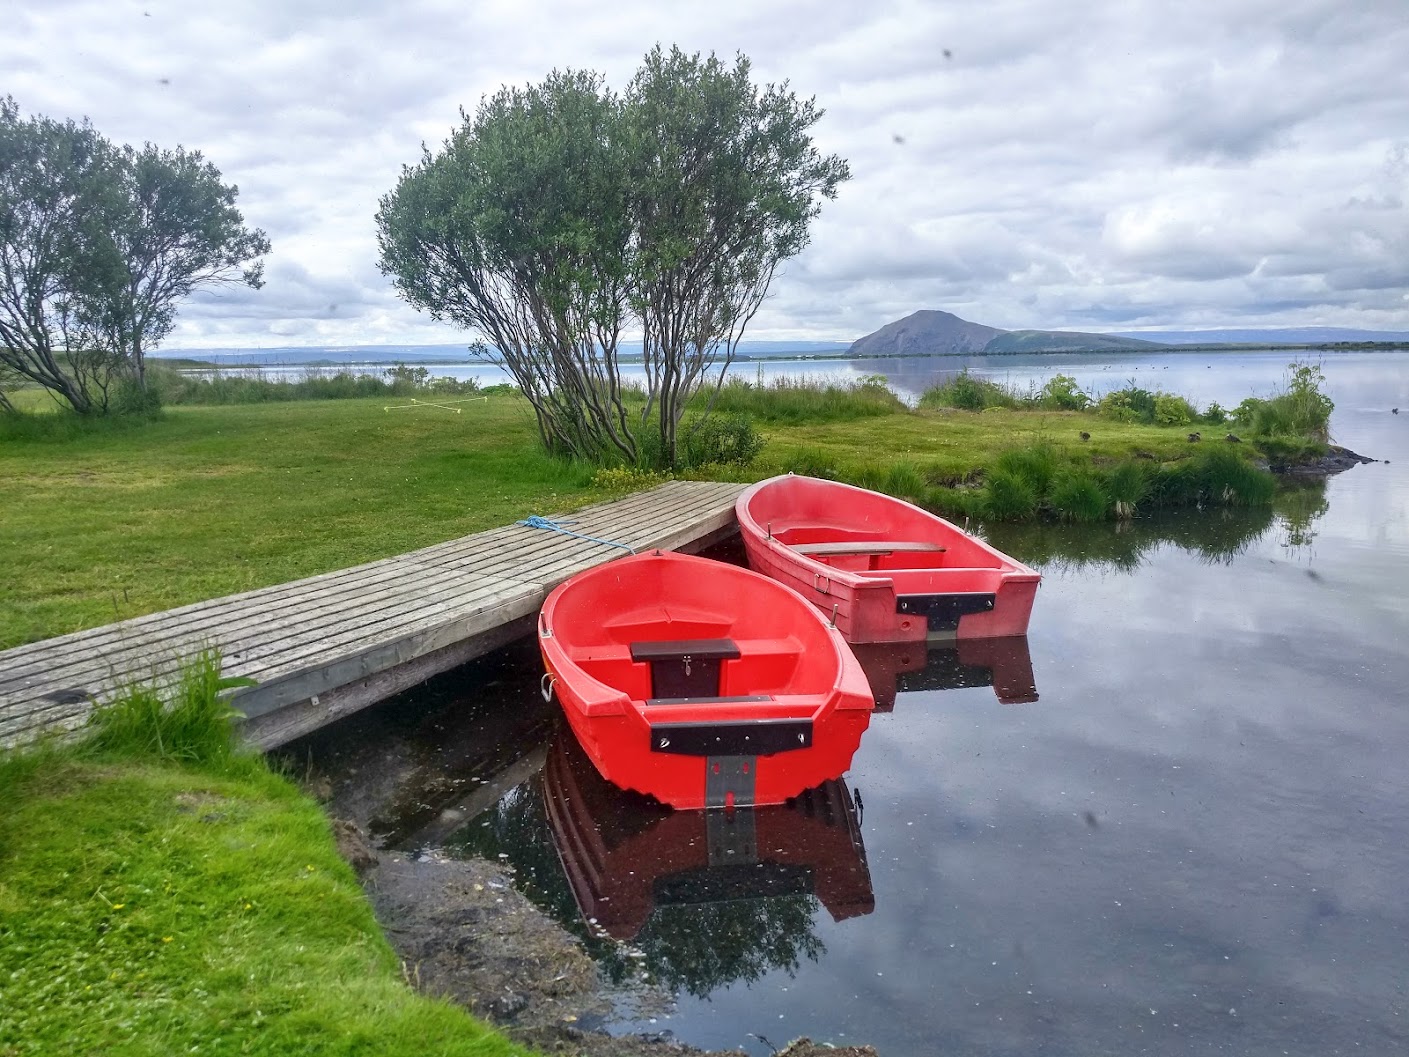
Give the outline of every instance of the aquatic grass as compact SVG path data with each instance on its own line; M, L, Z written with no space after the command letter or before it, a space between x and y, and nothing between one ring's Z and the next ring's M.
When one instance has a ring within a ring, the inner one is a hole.
M1054 445L1047 441L1040 441L1027 447L1010 449L1004 452L995 460L993 469L1023 479L1035 495L1040 498L1047 494L1054 479L1062 466L1062 459Z
M930 488L924 475L914 463L907 461L901 461L892 465L885 471L883 491L890 495L922 505Z
M1111 509L1117 519L1128 519L1134 516L1150 490L1149 472L1145 463L1132 460L1113 466L1108 472L1103 483L1104 491L1111 503Z
M163 405L223 405L312 400L339 400L396 397L461 397L481 394L478 380L432 377L428 367L400 364L376 371L311 366L303 369L297 378L268 377L258 368L221 369L193 373L154 363L149 370L149 385Z
M1026 477L1008 470L997 469L988 475L983 492L982 513L985 518L996 521L1016 521L1031 518L1037 510L1040 496Z
M1048 498L1049 506L1060 520L1087 523L1103 520L1107 516L1108 501L1094 472L1086 470L1067 469L1058 474L1052 482Z
M971 411L981 411L991 408L1016 408L1032 402L1027 396L1001 383L973 374L966 367L957 374L925 391L920 397L919 406L927 409L948 408Z
M908 408L889 388L883 376L867 376L853 381L841 382L827 380L779 378L753 382L735 377L728 379L712 399L714 412L749 416L760 422L777 425L850 421L907 413ZM693 403L694 407L709 406L712 394L701 393Z

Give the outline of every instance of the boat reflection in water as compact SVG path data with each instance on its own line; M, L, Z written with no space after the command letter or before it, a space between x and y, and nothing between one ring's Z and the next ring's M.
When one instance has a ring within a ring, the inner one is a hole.
M893 710L897 693L972 687L991 686L1000 704L1034 703L1038 700L1027 636L992 639L962 639L942 645L917 643L853 644L852 649L866 674L875 698L877 713Z
M581 914L610 936L622 940L637 938L653 914L729 904L728 916L751 919L752 942L767 943L754 929L770 920L797 917L792 911L771 912L761 904L788 903L796 910L821 904L836 921L870 913L876 904L853 799L843 780L832 779L782 805L749 809L697 811L671 810L646 797L620 790L601 778L568 729L561 731L550 749L544 771L544 804L555 844ZM787 926L795 932L802 922Z

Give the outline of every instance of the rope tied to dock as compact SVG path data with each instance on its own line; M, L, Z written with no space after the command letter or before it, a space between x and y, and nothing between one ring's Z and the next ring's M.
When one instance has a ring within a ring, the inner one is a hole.
M577 523L573 521L556 521L536 515L532 515L527 518L516 522L517 525L538 529L553 531L573 538L580 539L602 545L624 549L634 555L636 552L634 548L622 542L595 537L573 531L566 527Z

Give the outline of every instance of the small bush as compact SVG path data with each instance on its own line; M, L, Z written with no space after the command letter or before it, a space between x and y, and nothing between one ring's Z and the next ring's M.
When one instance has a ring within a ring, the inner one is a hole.
M664 482L668 477L654 471L624 466L615 466L596 470L591 479L591 486L597 489L614 492L629 492L646 490Z
M1154 396L1154 420L1156 424L1167 426L1184 426L1193 422L1198 416L1197 411L1186 398L1171 394L1159 393Z
M1210 403L1201 417L1201 421L1207 424L1214 425L1221 425L1227 422L1230 414L1218 403L1215 401Z
M1052 510L1063 520L1079 522L1092 522L1101 520L1106 516L1107 500L1094 474L1088 471L1068 470L1060 474L1052 483L1049 499Z
M145 388L139 385L135 375L125 375L116 382L110 395L108 407L111 414L139 417L152 418L159 416L162 408L161 392L158 385L148 384Z
M1076 411L1083 410L1090 405L1090 397L1078 387L1074 377L1058 374L1053 377L1043 386L1037 399L1038 406L1048 409Z
M752 462L763 448L764 440L747 414L717 412L705 418L682 424L681 461L686 468L707 465L746 465Z
M836 458L825 450L816 448L802 448L791 454L783 463L782 472L831 480L837 480L840 476Z
M906 412L908 408L887 386L884 377L872 375L847 383L781 378L765 383L732 378L721 387L713 402L714 412L748 415L757 421L773 424L807 424L856 420ZM709 404L708 395L702 393L693 403L701 409Z
M1153 422L1155 415L1155 394L1136 385L1132 379L1124 389L1115 390L1105 395L1099 402L1097 409L1102 416L1125 422Z
M919 403L922 408L951 408L963 410L980 411L992 408L1015 408L1022 402L1019 396L997 382L973 375L966 367L953 377L926 391L922 396Z

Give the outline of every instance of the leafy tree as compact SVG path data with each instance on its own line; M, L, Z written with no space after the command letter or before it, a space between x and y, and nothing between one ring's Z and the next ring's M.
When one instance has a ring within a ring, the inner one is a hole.
M647 416L655 405L663 457L671 465L678 459L677 428L687 403L713 367L718 391L744 330L762 302L778 265L806 247L810 222L850 173L845 161L834 155L823 157L813 145L808 132L822 115L812 99L800 100L784 85L755 88L748 59L740 54L731 68L712 55L707 58L657 46L648 55L626 92L624 122L629 135L628 197L636 238L632 266L632 301L643 327L644 355L649 385Z
M625 210L618 104L595 73L555 72L540 85L502 90L482 103L473 119L462 113L463 122L436 156L425 150L419 167L405 168L396 189L382 199L377 217L382 270L411 304L486 336L534 408L541 438L548 450L600 459L612 453L634 462L636 452L617 368L618 343L627 319L626 263L631 230Z
M220 171L197 151L163 150L148 143L141 150L124 146L113 172L115 182L109 216L113 266L93 310L109 344L131 368L140 388L145 388L145 355L170 332L179 301L198 288L244 284L257 289L263 286L263 257L272 247L263 230L248 230L235 204L239 187L222 183Z
M808 223L848 173L843 160L818 155L807 133L822 113L783 87L754 88L743 56L733 66L656 47L621 98L608 91L597 73L555 72L541 84L497 92L434 155L427 151L381 202L377 216L382 268L410 304L485 335L535 409L540 434L548 449L591 458L674 463L679 459L678 427L688 401L714 366L720 381L780 262L806 245ZM642 329L648 388L643 409L630 412L619 373L618 342L629 325ZM648 424L654 434L644 447L640 430Z
M260 287L262 264L256 259L270 250L263 231L246 229L234 203L239 189L220 183L220 172L196 151L116 148L89 125L37 117L22 120L13 98L0 101L0 363L55 393L81 414L106 411L117 379L130 376L139 390L145 387L145 353L170 331L179 301L198 287L240 282Z
M88 123L58 122L44 117L21 119L14 99L0 99L0 362L12 372L53 391L81 413L103 409L115 369L119 366L93 327L89 309L112 274L113 259L103 234L108 174L114 161L112 148Z

